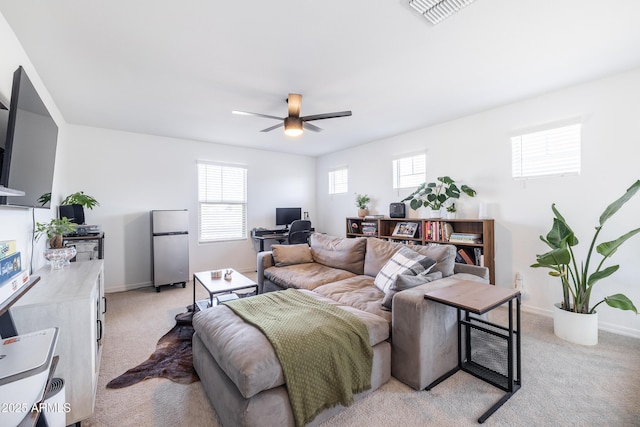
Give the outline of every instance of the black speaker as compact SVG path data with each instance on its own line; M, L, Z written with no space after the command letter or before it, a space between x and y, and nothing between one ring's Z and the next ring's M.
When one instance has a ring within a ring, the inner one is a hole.
M390 206L390 212L389 216L392 218L405 218L406 213L405 208L406 210L406 207L404 203L391 203Z
M59 205L59 217L61 218L65 217L69 219L72 223L79 224L84 224L85 220L83 206L79 204L75 204L71 205Z

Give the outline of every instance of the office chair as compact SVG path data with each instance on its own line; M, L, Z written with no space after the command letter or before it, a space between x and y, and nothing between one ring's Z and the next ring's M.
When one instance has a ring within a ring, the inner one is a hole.
M288 244L297 244L308 243L308 239L311 232L311 221L305 220L296 220L291 223L289 230L288 239Z

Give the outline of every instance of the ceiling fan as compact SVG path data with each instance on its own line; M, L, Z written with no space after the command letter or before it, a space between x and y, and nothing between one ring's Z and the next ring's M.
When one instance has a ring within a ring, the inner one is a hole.
M303 133L303 129L318 132L323 130L319 127L307 122L318 120L349 116L353 115L351 111L347 111L318 114L300 117L302 95L298 94L290 93L287 98L288 110L288 116L284 118L258 113L239 111L235 110L231 112L235 114L254 116L279 120L283 121L276 125L261 130L261 132L268 132L283 126L285 134L289 136L299 136Z

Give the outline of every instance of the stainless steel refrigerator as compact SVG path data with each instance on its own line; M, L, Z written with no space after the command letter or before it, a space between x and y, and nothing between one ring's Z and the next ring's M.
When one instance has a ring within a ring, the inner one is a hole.
M160 286L164 285L181 284L184 288L189 280L189 261L188 210L183 210L151 210L153 281L156 291L160 293Z

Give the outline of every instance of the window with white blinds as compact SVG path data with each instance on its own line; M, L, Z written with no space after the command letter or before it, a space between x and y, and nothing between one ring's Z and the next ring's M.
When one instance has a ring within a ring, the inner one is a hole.
M426 155L425 153L414 155L393 160L393 189L416 187L421 184L426 180Z
M580 122L569 125L511 137L512 153L512 176L516 179L522 179L546 176L561 175L574 175L580 173L581 125Z
M197 164L198 172L199 227L199 242L207 242L227 240L245 239L247 234L247 169L241 166L212 163L199 161Z
M347 193L348 189L348 168L344 167L337 169L331 170L328 172L329 190L329 194L338 194Z

